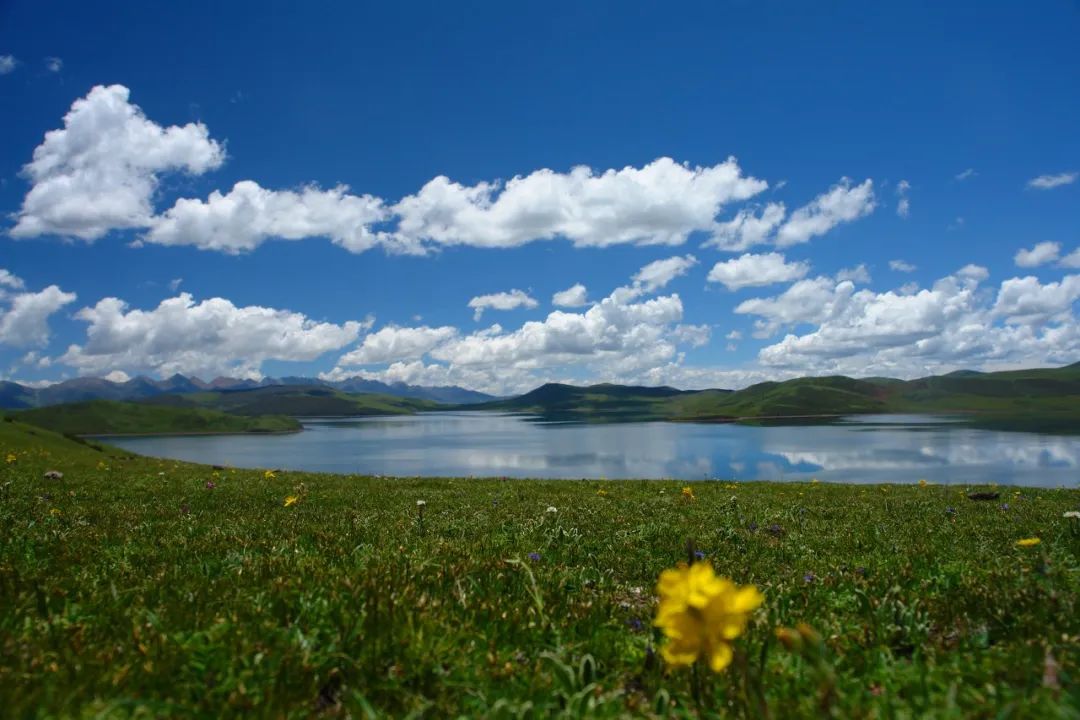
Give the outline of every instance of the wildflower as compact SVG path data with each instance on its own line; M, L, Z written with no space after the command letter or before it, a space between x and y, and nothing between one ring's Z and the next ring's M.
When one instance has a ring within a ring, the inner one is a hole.
M1032 547L1037 545L1041 543L1041 539L1037 537L1032 537L1019 540L1015 543L1017 547Z
M542 558L541 554L537 552L530 552L527 557L532 562L539 562Z
M276 476L275 472L271 470L266 470L264 473L264 479L268 479L267 480L275 478Z
M606 496L608 495L608 491L602 488L597 490L596 495L602 497Z
M804 582L808 584L815 582L816 577L813 572L807 572L804 576Z
M684 486L681 491L681 495L684 499L689 500L696 500L692 487L688 486Z
M551 514L556 514L557 512L557 508L553 506L548 506L546 510L546 513Z
M705 559L705 553L700 550L694 550L694 556L697 561L701 561Z
M208 480L205 485L206 489L211 490L215 489L216 485L216 483L212 480Z
M426 501L421 499L416 501L416 505L418 509L422 511L426 506Z
M785 531L782 525L774 523L767 528L767 532L774 537L780 537L784 535Z
M750 532L755 532L759 527L758 523L754 522L756 521L752 521L748 523L747 528Z
M714 672L724 671L734 657L731 642L744 632L751 613L763 603L763 597L754 585L740 587L727 578L717 577L709 563L696 563L688 567L684 565L662 572L657 587L660 600L654 625L660 628L668 639L662 651L665 660L675 666L687 666L700 659L706 660Z
M1000 508L1004 511L1009 511L1010 507L1008 503L1003 503Z
M1063 515L1064 518L1069 519L1076 519L1080 520L1080 511L1066 511Z
M818 484L820 483L819 479L815 477L811 480L811 484Z
M626 621L627 626L632 630L636 632L639 632L643 630L644 624L641 619L636 617L632 617Z
M61 510L55 507L50 509L50 515L56 517L62 514Z
M923 478L918 481L918 485L921 487L925 487L929 484L927 480Z
M298 503L300 497L295 495L290 495L285 498L284 503L284 507L289 507Z
M16 463L17 459L16 455L12 453L8 453L6 456L6 463L11 464Z
M955 515L957 512L954 507L950 506L946 507L945 512L948 515Z

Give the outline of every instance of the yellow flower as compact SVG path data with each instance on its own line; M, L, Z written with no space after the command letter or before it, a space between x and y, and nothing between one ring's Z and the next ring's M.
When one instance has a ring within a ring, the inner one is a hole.
M921 487L925 487L929 484L927 480L925 478L918 480L918 485Z
M818 484L820 483L819 479L815 477L811 480L811 484Z
M284 507L289 507L296 504L299 500L299 496L294 495L290 495L285 498L284 503Z
M691 500L696 500L693 490L691 486L684 486L681 491L681 495L684 499Z
M740 587L727 578L717 577L709 563L696 563L688 567L684 565L662 572L657 587L660 600L654 625L660 628L668 639L661 652L667 662L675 666L687 666L699 659L706 659L713 672L720 672L730 664L733 656L731 641L743 633L751 613L764 602L761 593L753 585Z
M275 473L270 470L268 470L264 472L264 479L272 479L276 477Z
M49 512L50 512L50 515L55 516L53 517L58 516L62 514L60 509L56 508L51 508Z
M602 488L597 490L596 495L601 497L606 496L608 495L608 491Z
M1041 543L1041 539L1037 537L1032 537L1030 538L1021 539L1015 542L1017 547L1032 547L1037 545Z
M11 464L15 463L17 459L16 455L12 453L8 453L6 456L6 462L7 464Z

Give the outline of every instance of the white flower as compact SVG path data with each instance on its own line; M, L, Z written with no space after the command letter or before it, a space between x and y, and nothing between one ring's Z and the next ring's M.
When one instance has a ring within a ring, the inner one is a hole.
M557 508L553 506L549 506L546 510L547 513L553 514L557 513Z
M416 504L418 508L422 508L426 507L426 501L421 499L416 501Z
M1064 518L1073 519L1080 519L1080 511L1066 511L1063 515Z

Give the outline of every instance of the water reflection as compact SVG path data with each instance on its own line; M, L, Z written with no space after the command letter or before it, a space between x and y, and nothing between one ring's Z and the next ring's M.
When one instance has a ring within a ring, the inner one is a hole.
M957 425L945 418L922 416L866 416L822 426L758 427L656 423L585 425L533 422L520 417L483 413L441 413L406 417L306 421L306 432L284 436L171 437L113 439L114 443L141 453L217 464L390 475L557 477L566 478L799 479L847 482L915 482L922 477L938 483L988 482L1077 487L1080 464L1080 438L980 430Z

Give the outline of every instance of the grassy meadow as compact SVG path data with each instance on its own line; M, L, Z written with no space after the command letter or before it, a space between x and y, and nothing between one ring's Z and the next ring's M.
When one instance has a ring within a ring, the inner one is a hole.
M0 423L0 703L6 717L149 718L306 717L597 717L1080 718L1080 526L1063 513L1080 509L1078 489L694 482L689 496L676 481L545 481L358 477L213 468L137 456L6 420ZM666 640L653 625L658 574L689 558L711 563L719 574L759 588L765 599L735 644L735 659L723 673L668 666L657 652ZM1001 494L988 502L967 499L975 489Z

